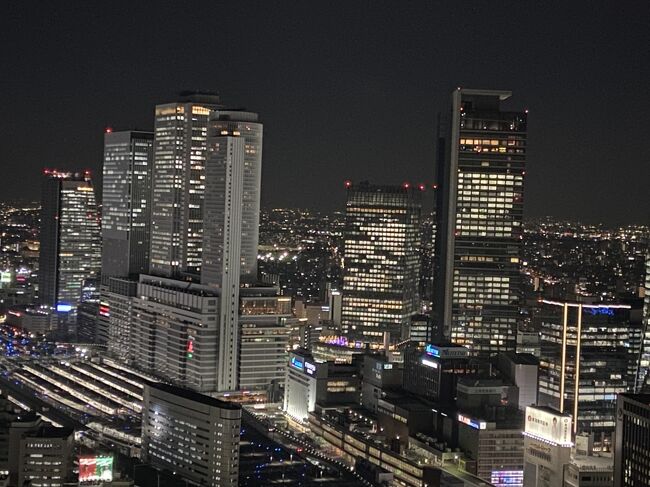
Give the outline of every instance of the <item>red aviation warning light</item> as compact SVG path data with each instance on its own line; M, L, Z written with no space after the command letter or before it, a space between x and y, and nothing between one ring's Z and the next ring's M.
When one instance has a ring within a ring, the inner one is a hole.
M345 180L344 183L345 188L348 189L352 187L352 181L350 180Z

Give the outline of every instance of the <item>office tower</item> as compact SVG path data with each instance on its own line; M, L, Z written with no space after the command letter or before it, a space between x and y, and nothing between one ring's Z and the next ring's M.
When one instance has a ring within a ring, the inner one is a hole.
M166 278L144 275L140 275L137 290L137 295L132 302L131 349L135 365L143 371L176 384L202 392L212 392L217 390L217 372L221 364L217 361L218 337L218 296L214 288ZM236 379L237 363L230 366L235 370Z
M525 112L503 111L501 103L512 95L507 91L458 89L452 94L451 110L440 120L437 153L437 179L440 187L436 194L436 243L434 280L435 284L434 303L438 328L455 343L466 346L478 355L487 356L506 351L514 351L521 293L520 256L522 231L524 177L526 160L527 116Z
M11 423L9 434L9 461L10 485L28 485L36 487L55 487L62 486L72 480L74 437L74 431L69 428L60 428L45 425L36 415L29 414Z
M160 383L145 384L142 429L142 459L155 467L173 472L182 479L192 484L219 487L238 486L240 433L241 425L241 407L235 404L226 402L191 391Z
M644 309L643 314L644 332L641 355L640 357L635 389L636 392L648 392L650 388L648 373L650 370L650 251L649 249L646 259L645 285L644 288Z
M292 316L291 305L291 297L279 295L280 291L276 286L242 287L240 295L241 304L238 312L239 316L239 389L247 391L267 391L271 385L284 382L290 330L288 320Z
M207 147L208 116L210 111L220 107L219 95L207 93L182 93L180 101L156 106L153 157L150 273L167 277L176 277L182 274L199 275L201 265L203 225L203 206L205 170Z
M205 187L203 257L203 265L201 271L201 283L218 288L220 293L219 316L218 391L237 390L237 374L239 334L238 314L239 310L239 291L241 283L254 283L257 278L257 258L261 177L263 127L255 113L242 111L216 110L209 115Z
M539 404L552 407L571 414L573 418L574 433L594 433L596 441L601 449L608 449L612 433L615 427L616 412L615 407L617 394L633 390L642 334L641 313L639 304L591 304L543 300L540 304L541 351L539 379Z
M102 193L102 277L110 276L125 277L133 274L146 273L148 269L150 245L151 193L153 146L153 133L136 131L123 131L117 132L107 129L104 135L104 151Z
M82 283L87 279L97 277L100 270L101 248L99 220L94 192L89 172L81 173L72 173L46 169L42 195L40 260L39 269L39 295L41 303L56 308L60 313L74 312L81 296Z
M564 466L569 463L571 457L572 439L572 424L571 415L567 413L562 413L552 408L544 407L534 407L528 406L526 410L526 417L524 435L524 474L523 483L524 487L564 487L563 478Z
M134 359L135 349L135 329L134 324L136 317L134 313L134 303L137 292L138 281L126 278L109 277L102 286L99 313L99 325L108 336L108 350L111 355L127 361Z
M98 284L96 279L89 279L83 282L81 296L77 312L77 338L80 343L97 344L106 344L108 340L107 330L102 327L99 319L100 303L100 293Z
M617 412L614 457L614 487L636 487L646 485L650 476L650 394L619 394L617 402Z
M406 184L402 186L376 186L365 183L354 185L347 182L348 191L346 209L346 223L344 237L344 261L342 313L341 318L342 332L350 338L366 342L381 343L384 332L389 332L394 339L399 339L402 327L410 322L411 316L418 311L418 284L420 264L420 240L421 191Z

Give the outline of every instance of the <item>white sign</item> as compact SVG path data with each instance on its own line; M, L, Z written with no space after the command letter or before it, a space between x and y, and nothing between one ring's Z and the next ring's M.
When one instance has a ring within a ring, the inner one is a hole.
M525 433L531 436L561 445L571 445L571 434L572 428L571 417L559 413L554 413L548 409L544 409L528 406L526 410Z

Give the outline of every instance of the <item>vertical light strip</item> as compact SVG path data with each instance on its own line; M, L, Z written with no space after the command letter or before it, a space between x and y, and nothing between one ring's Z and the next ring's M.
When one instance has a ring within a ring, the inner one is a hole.
M574 409L573 428L574 436L577 432L578 403L579 397L579 390L580 368L581 344L582 309L583 309L581 304L578 308L576 344L575 373Z
M562 344L561 373L560 374L560 412L564 412L564 399L565 381L566 359L567 334L568 318L568 303L565 303L563 313L563 321Z

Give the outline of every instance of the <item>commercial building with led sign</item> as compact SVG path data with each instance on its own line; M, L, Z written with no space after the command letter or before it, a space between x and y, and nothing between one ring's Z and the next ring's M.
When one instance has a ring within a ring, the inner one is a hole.
M487 428L487 423L478 419L474 419L470 417L459 413L457 417L458 421L471 427L475 429L480 429L482 430Z
M306 422L310 412L314 411L317 403L324 405L338 405L353 404L358 405L360 397L360 376L358 366L353 364L329 362L316 362L309 351L302 349L297 349L290 352L285 372L285 390L283 408L287 415L299 421Z
M99 456L93 455L91 456L83 456L79 457L79 482L112 482L113 478L113 455Z
M564 466L570 462L572 442L572 419L570 415L548 407L528 406L525 411L524 450L524 487L530 487L563 485L563 478Z

